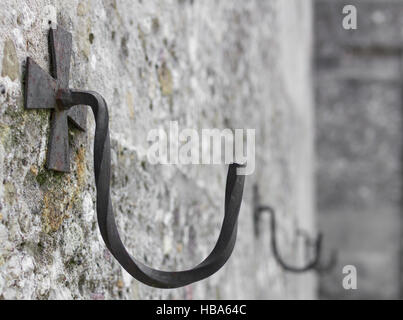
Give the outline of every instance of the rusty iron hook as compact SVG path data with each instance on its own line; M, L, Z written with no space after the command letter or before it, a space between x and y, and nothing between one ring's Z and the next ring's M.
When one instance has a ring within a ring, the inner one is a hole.
M225 192L224 218L221 226L221 230L215 246L210 253L201 263L190 269L179 271L168 271L158 270L148 266L133 257L126 249L120 237L116 223L110 194L111 170L111 153L108 108L104 99L98 92L69 89L69 74L72 38L70 33L60 27L50 30L51 59L53 73L49 74L28 57L25 79L25 109L52 109L52 123L48 149L47 168L54 171L65 172L70 172L68 134L68 123L70 122L84 130L86 119L86 106L91 106L95 120L94 157L94 167L96 191L96 206L97 220L102 237L108 249L126 271L138 280L150 286L160 288L175 288L182 287L209 277L220 269L225 264L232 254L236 242L238 223L238 218L242 200L245 176L237 174L238 168L244 166L235 163L229 164Z

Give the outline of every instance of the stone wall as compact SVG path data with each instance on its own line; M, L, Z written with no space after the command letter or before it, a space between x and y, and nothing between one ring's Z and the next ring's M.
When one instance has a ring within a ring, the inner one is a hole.
M347 2L356 6L358 14L358 30L344 30L342 26L344 1L321 0L315 2L316 68L316 109L318 169L317 174L317 194L320 225L327 234L327 243L339 249L339 267L321 278L321 296L325 298L350 299L362 298L389 299L398 298L402 291L401 264L401 242L402 156L403 152L401 140L402 124L402 19L403 5L401 1L364 1L356 0ZM354 265L357 269L358 290L345 291L342 286L342 269L343 265Z
M278 210L282 254L291 262L301 262L303 250L294 232L297 226L315 232L312 185L312 147L313 137L311 87L311 2L298 0L242 1L154 0L54 1L45 0L25 1L3 0L0 9L0 178L0 299L137 299L160 298L173 299L314 298L316 283L313 274L295 276L284 273L274 260L269 247L268 220L263 218L260 239L254 239L252 214L252 186L259 184L262 200ZM169 121L177 120L181 128L256 128L256 171L247 177L235 251L225 267L207 280L175 290L162 290L150 288L131 278L105 249L96 224L92 152L94 120L89 116L86 134L70 128L71 174L55 174L44 168L49 130L49 112L45 110L25 111L23 105L22 83L26 58L30 55L44 70L49 70L47 35L50 27L57 24L73 33L73 48L70 87L94 90L102 94L109 104L112 147L112 196L117 222L124 242L130 252L149 265L167 270L190 268L201 261L214 246L222 219L226 169L225 165L151 165L144 156L148 130L168 127Z

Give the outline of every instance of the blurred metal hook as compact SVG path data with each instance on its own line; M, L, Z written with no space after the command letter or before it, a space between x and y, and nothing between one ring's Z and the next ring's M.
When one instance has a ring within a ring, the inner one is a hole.
M331 255L331 258L328 263L324 265L320 264L321 251L322 247L323 234L319 233L315 241L308 235L306 231L299 230L298 233L304 237L306 242L311 246L314 246L314 258L304 266L298 267L290 265L284 261L279 252L277 244L277 224L275 216L275 210L269 206L261 206L258 191L257 184L254 187L254 225L256 237L259 237L259 223L261 215L264 211L270 214L271 246L274 256L277 261L284 270L296 273L300 273L312 270L319 272L327 272L334 268L337 262L337 255L334 250Z
M322 236L320 233L315 242L315 254L313 259L304 266L299 267L290 265L284 261L279 252L277 244L277 236L276 238L277 230L277 224L275 216L275 212L273 208L269 206L259 206L256 211L256 215L260 215L263 212L267 212L270 214L271 236L271 246L274 256L276 260L284 270L296 273L300 273L308 271L315 268L318 264L320 258L322 242Z
M337 250L333 249L331 252L329 260L325 263L319 263L313 268L319 273L328 273L332 271L336 266L338 263L338 254ZM298 235L304 238L304 241L307 246L314 246L316 241L312 239L306 230L301 229L297 230L297 235ZM324 239L323 238L323 233L318 234Z

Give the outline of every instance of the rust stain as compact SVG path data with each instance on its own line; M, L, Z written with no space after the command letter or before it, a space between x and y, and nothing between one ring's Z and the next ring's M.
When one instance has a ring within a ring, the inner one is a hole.
M77 153L76 158L75 156L75 161L77 164L77 183L79 188L81 187L85 179L86 174L85 155L86 151L85 148L80 148Z
M30 170L33 175L37 176L38 174L38 168L37 167L33 165L33 166L30 167Z
M58 231L63 222L68 216L65 212L67 212L67 207L68 197L63 196L65 195L56 194L53 192L47 192L44 197L44 207L42 213L42 221L43 225L42 225L44 233L49 233Z
M42 213L42 228L45 233L51 233L59 230L64 220L70 217L74 205L80 198L79 196L85 181L86 174L85 155L85 148L79 148L75 160L77 168L76 171L76 182L74 188L71 184L72 182L71 175L65 176L65 181L62 186L57 186L55 185L51 186L44 196L44 203Z

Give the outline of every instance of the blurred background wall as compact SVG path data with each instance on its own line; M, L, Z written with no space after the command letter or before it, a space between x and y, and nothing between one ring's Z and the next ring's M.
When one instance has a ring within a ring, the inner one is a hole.
M304 248L295 234L298 227L316 234L313 189L313 115L311 66L312 48L312 2L305 0L204 1L198 0L121 0L85 1L37 0L29 1L1 0L0 10L0 299L7 299L204 299L316 298L315 274L294 275L284 272L274 260L269 244L269 226L267 217L262 218L260 239L255 238L253 223L253 185L258 185L262 202L274 207L277 212L281 253L290 264L304 263ZM58 24L72 33L73 45L70 87L99 91L109 104L112 151L112 196L117 222L124 242L131 253L147 264L166 270L178 270L195 266L210 252L217 238L223 215L226 166L201 165L189 166L157 166L149 164L144 155L149 130L158 128L169 129L169 121L179 121L179 128L245 128L256 129L256 171L247 177L238 230L238 241L232 257L223 269L207 280L176 290L161 290L148 287L131 278L110 255L101 239L96 222L92 154L94 122L90 114L86 134L70 128L71 173L62 175L49 172L44 168L49 130L49 111L24 111L22 85L26 58L30 55L44 70L49 70L48 31L51 24Z
M314 17L315 43L315 71L316 99L317 203L320 226L325 232L328 245L339 248L339 265L331 274L323 275L320 280L320 298L402 298L401 263L400 259L402 247L401 235L402 219L401 199L402 161L402 67L403 29L403 1L355 1L316 0ZM358 30L345 30L342 26L342 8L348 4L356 5L358 15ZM358 290L344 290L342 286L342 267L348 264L356 266L358 275Z

